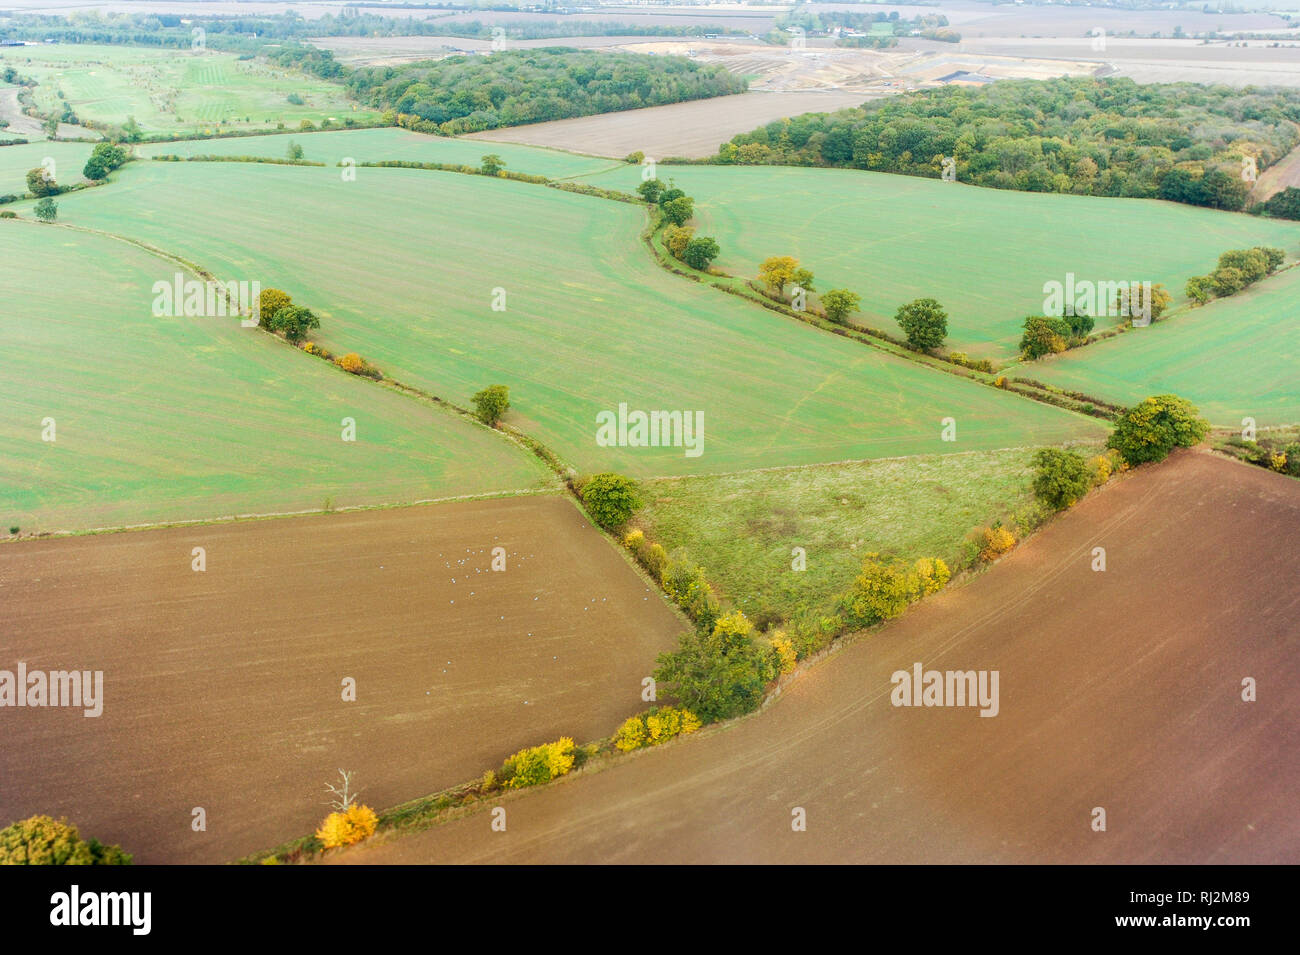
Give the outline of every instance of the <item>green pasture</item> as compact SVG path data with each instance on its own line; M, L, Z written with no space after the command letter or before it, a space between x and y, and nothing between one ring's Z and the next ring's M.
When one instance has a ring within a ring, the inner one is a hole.
M756 278L759 262L772 255L793 255L816 273L818 291L844 286L862 295L862 310L854 321L900 336L894 316L899 305L924 296L938 299L949 312L948 348L999 361L1015 357L1025 315L1044 313L1045 282L1064 282L1071 271L1077 282L1146 281L1163 284L1180 304L1186 279L1212 270L1221 251L1258 245L1280 246L1292 260L1300 254L1300 224L1151 200L1097 198L988 189L937 180L850 170L766 167L659 166L659 179L673 180L696 200L698 233L715 236L723 251L716 265L736 275ZM634 189L641 179L637 167L622 167L585 180L611 188ZM1099 330L1119 323L1119 318L1097 317Z
M1296 317L1300 299L1300 269L1289 269L1238 294L1080 349L1017 366L1012 373L1123 404L1133 403L1150 394L1175 393L1191 400L1214 425L1240 429L1243 417L1253 417L1260 428L1300 423L1300 323Z
M126 243L53 225L0 220L0 349L6 367L0 389L0 536L16 525L26 533L322 508L327 498L337 507L422 500L542 486L550 480L535 458L471 422L352 376L228 318L153 317L154 282L173 282L174 265ZM356 421L356 441L341 440L345 416ZM54 420L54 441L42 440L47 417Z
M590 158L554 150L435 136L392 127L358 130L327 131L146 144L137 148L140 156L169 155L192 156L200 155L253 156L278 159L285 158L290 140L303 147L305 159L333 166L349 157L357 163L391 160L469 165L477 167L485 154L496 154L503 159L508 170L556 178L568 178L595 173L619 165L608 159Z
M64 220L139 238L195 261L225 278L253 280L286 290L321 316L320 342L333 351L357 350L391 376L463 405L485 385L510 385L512 409L506 420L541 440L582 471L612 469L644 477L904 455L1029 446L1092 438L1104 432L1102 423L928 368L816 329L661 270L636 239L645 217L639 207L521 183L448 173L395 169L359 169L355 181L343 181L337 169L270 165L137 162L122 169L111 186L67 196L59 211ZM601 447L597 442L597 415L623 404L630 410L704 413L703 454L688 457L683 447ZM944 418L956 421L956 441L941 440Z
M55 181L63 187L85 182L82 171L93 147L93 143L42 141L19 145L0 147L0 195L10 194L21 195L27 192L26 174L31 169L44 164L47 158L54 160Z
M851 464L754 471L739 474L654 480L641 485L646 505L635 520L651 538L671 551L680 548L701 565L717 590L752 617L774 614L786 619L831 613L858 573L868 552L914 561L921 557L941 557L955 568L962 557L965 537L978 526L1005 519L1032 504L1033 450L1015 449L967 454L918 456ZM803 548L805 570L794 570L794 548Z
M17 48L0 52L0 67L13 66L19 73L37 80L33 100L44 114L68 102L80 119L106 124L122 124L132 115L145 133L214 131L219 128L264 127L281 122L293 128L305 119L318 123L327 117L339 122L347 118L372 119L377 112L359 107L346 97L341 86L255 59L243 60L230 53L114 46L59 44ZM295 92L303 101L302 105L291 104L286 97Z

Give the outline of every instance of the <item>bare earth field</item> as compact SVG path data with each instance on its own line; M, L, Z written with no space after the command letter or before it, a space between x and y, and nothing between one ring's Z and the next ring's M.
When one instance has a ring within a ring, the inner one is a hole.
M1235 86L1260 85L1300 86L1300 37L1276 47L1270 45L1273 41L1246 41L1246 46L1219 43L1203 44L1199 40L1147 39L1105 36L1104 49L1094 50L1085 30L1081 35L1073 37L1043 38L1008 37L985 39L965 37L956 48L963 54L1016 57L1058 58L1071 61L1092 60L1099 66L1108 66L1110 74L1129 77L1141 83L1174 82L1222 83ZM917 50L937 51L948 45L921 41L905 41Z
M463 138L558 148L591 155L620 158L638 150L653 158L674 157L697 158L716 154L720 145L734 136L778 119L808 112L828 112L856 106L873 97L866 94L826 90L788 93L753 92L642 109L575 118L476 133Z
M103 714L87 719L79 709L0 709L0 819L5 823L37 813L66 816L103 841L121 844L140 863L222 862L312 831L326 813L323 787L341 768L355 770L365 803L382 808L468 780L522 747L569 734L581 741L607 735L641 706L640 681L685 625L565 498L535 497L0 545L0 668L103 670ZM206 572L191 570L192 547L206 547ZM506 548L506 571L489 570L494 546ZM207 812L207 832L191 831L192 808ZM341 701L343 679L356 679L357 702Z
M639 754L507 801L507 832L491 832L486 811L413 835L380 840L337 857L351 863L549 862L680 863L1300 863L1300 822L1293 805L1300 774L1300 636L1295 627L1300 601L1293 568L1300 557L1300 482L1200 452L1183 452L1093 494L974 581L940 594L802 674L769 710L721 729ZM893 707L890 674L919 662L928 669L1000 671L1000 713L984 719L972 708ZM1241 701L1242 678L1258 679L1258 703ZM792 807L807 811L807 832L791 831ZM1107 831L1091 830L1094 806L1107 810ZM1107 571L1090 570L1096 546L1106 548Z

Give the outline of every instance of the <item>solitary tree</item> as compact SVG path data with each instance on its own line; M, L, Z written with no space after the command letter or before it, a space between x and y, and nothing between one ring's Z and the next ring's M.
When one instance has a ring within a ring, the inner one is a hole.
M509 388L505 385L493 385L480 391L473 396L473 400L478 417L489 426L496 427L509 407Z
M692 268L702 271L707 271L713 260L721 253L717 242L711 237L706 237L693 238L687 245L683 254L683 261Z
M47 196L39 200L34 207L35 216L43 222L51 222L55 220L57 215L57 205L52 199Z
M274 331L283 333L286 339L292 343L296 343L302 340L310 330L320 328L319 318L307 307L295 305L287 305L279 309L272 315L269 327Z
M680 226L690 219L693 215L693 201L690 197L682 195L667 202L661 206L665 218L670 222Z
M940 346L947 335L947 314L939 302L931 298L923 298L901 306L896 313L896 320L905 333L908 341L913 347L923 350L928 350Z
M1067 346L1067 339L1072 331L1063 319L1044 316L1028 316L1024 321L1024 330L1020 344L1021 353L1028 359L1036 359L1046 354L1063 352Z
M1108 446L1118 451L1127 463L1134 466L1144 463L1162 460L1176 447L1189 447L1201 441L1209 431L1209 423L1200 417L1197 408L1187 400L1175 395L1168 394L1149 397L1129 410L1117 421L1115 429L1108 440Z
M582 483L580 493L587 510L601 527L611 530L619 527L625 523L642 503L635 482L619 474L606 472L594 475Z
M305 153L304 148L299 144L291 140L288 145L286 155L289 160L303 160Z
M35 167L28 171L26 178L28 190L33 196L38 198L57 194L59 190L55 180L44 167Z
M1086 460L1076 452L1046 447L1036 454L1035 461L1037 468L1032 485L1036 498L1057 511L1071 506L1085 495L1092 485L1093 473Z
M663 184L656 178L652 178L642 182L636 189L637 193L648 203L653 204L657 203L661 194L664 190Z
M273 316L281 309L292 304L291 297L281 290L274 288L267 288L260 291L256 305L260 323L263 327L270 328Z
M848 315L858 309L860 302L860 295L845 289L833 289L821 296L821 303L827 314L828 318L838 323L844 323L847 319Z
M663 237L665 246L674 258L683 259L686 249L694 237L694 229L688 226L678 226L669 224L664 230Z
M793 281L798 267L798 260L790 256L774 256L766 259L760 264L759 271L760 279L771 289L779 294L783 294L786 285Z
M488 154L481 157L481 163L480 170L483 175L492 176L497 176L506 165L506 164L498 154Z

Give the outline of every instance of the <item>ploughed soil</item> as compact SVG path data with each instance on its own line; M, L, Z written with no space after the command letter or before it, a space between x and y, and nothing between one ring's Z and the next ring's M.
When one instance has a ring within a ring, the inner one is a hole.
M88 719L81 709L0 707L0 826L37 813L68 817L86 836L121 845L141 863L222 862L312 831L327 813L325 788L341 768L354 771L362 802L378 810L474 778L520 748L569 734L579 742L610 735L622 719L642 708L641 681L687 625L564 497L527 497L0 545L0 670L102 670L103 715ZM495 546L505 548L505 571L491 570ZM192 570L195 547L206 549L206 571ZM206 832L192 827L195 807L206 810ZM344 680L355 680L356 702L344 702Z
M736 723L584 770L544 789L485 804L507 808L506 832L493 832L489 813L481 810L418 834L381 837L335 856L338 861L368 863L485 862L1300 863L1300 816L1295 811L1300 758L1300 481L1200 452L1182 452L1125 476L1089 496L986 572L929 599L802 673L768 709ZM999 671L999 713L987 718L971 707L895 707L890 676L917 663L928 669ZM1257 681L1257 702L1242 701L1244 678ZM792 831L795 808L806 811L807 831ZM1093 570L1095 548L1105 548L1105 571ZM1105 810L1105 831L1093 829L1097 808Z

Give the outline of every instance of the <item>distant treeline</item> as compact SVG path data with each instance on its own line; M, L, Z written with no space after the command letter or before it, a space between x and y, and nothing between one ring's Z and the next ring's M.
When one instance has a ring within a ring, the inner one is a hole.
M640 36L693 37L708 34L742 34L746 32L723 26L680 26L634 25L616 22L564 21L449 22L447 17L424 19L390 17L368 13L336 16L331 13L309 21L294 13L258 16L181 16L173 14L103 14L96 12L60 16L24 15L7 20L0 14L0 41L56 39L68 43L128 44L188 48L192 41L192 28L202 28L215 49L248 52L269 42L330 36L351 37L435 36L488 39L498 27L508 38L525 40L589 36Z
M1002 81L978 88L950 87L913 93L830 114L808 114L772 123L734 138L720 148L718 160L725 163L837 166L933 177L942 176L947 157L958 181L997 188L1092 195L1157 198L1234 210L1244 207L1250 187L1244 161L1261 172L1300 143L1300 90L1179 84L1138 84L1127 78L1074 78L1043 81Z
M548 48L535 50L498 52L486 57L454 57L442 61L352 70L345 80L346 87L362 104L395 112L399 124L422 131L451 135L522 124L652 106L742 92L748 84L719 66L704 66L682 57L647 57L635 54Z
M913 16L910 20L901 18L897 11L865 13L827 10L815 11L800 7L776 18L774 31L768 35L769 42L787 43L793 28L802 29L806 35L828 35L837 30L868 31L871 35L858 37L838 36L837 46L886 48L896 45L898 37L916 34L929 39L936 39L955 43L960 41L962 35L949 28L948 18L942 14ZM885 26L886 30L875 30L876 23Z

